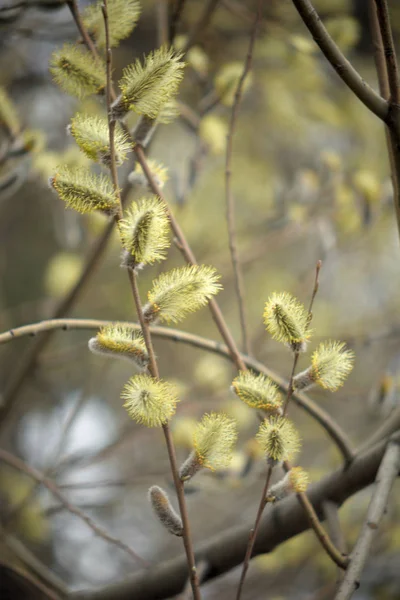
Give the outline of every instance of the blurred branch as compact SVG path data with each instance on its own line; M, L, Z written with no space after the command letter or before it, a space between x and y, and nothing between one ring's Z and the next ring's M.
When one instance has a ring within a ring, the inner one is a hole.
M5 388L4 392L0 397L0 429L5 422L9 414L16 404L16 400L19 393L30 374L34 371L38 357L50 341L52 333L50 329L45 335L37 339L27 350L18 362L15 371L12 372ZM64 316L70 312L90 281L106 250L114 228L114 221L112 220L105 225L102 232L97 239L90 250L81 274L74 286L58 304L54 310L51 319L58 319ZM130 183L127 182L122 192L122 202L125 202L130 190Z
M2 540L5 544L19 560L51 588L57 591L59 595L63 598L67 596L67 588L63 581L36 557L25 545L12 535L5 532L0 525L0 535Z
M396 478L399 474L400 470L400 439L390 440L387 447L377 474L375 485L370 504L367 512L367 516L358 539L353 550L351 561L341 585L335 597L335 600L349 600L355 591L359 586L359 578L362 572L379 525L382 518L385 512L390 492Z
M346 58L331 37L322 22L317 12L309 0L292 0L303 21L313 37L313 38L331 65L346 84L361 101L377 116L385 122L388 115L388 103L367 84Z
M400 406L397 407L383 423L365 442L363 442L357 450L357 452L362 452L373 446L378 443L387 438L394 433L400 428Z
M145 600L156 597L160 599L179 593L186 581L186 559L179 557L156 566L148 571L137 574L120 583L104 587L98 590L71 593L71 600ZM346 472L341 468L324 478L319 482L311 485L308 491L309 499L319 517L323 516L323 503L330 500L340 506L350 497L373 482L386 449L386 441L367 452L356 457ZM293 495L276 504L264 515L254 550L255 555L271 552L275 547L309 528L308 517ZM216 577L237 566L242 562L248 539L248 534L251 524L247 523L238 527L233 527L223 533L219 533L198 547L196 555L208 561L210 569L205 576L205 581ZM392 440L400 444L400 433Z
M375 2L377 18L378 20L386 65L390 96L390 102L398 104L400 103L400 96L399 77L397 61L394 45L394 43L390 21L388 6L386 0L374 0Z
M399 148L400 128L400 108L399 104L400 98L399 76L396 56L387 3L383 0L369 0L369 14L371 33L374 46L374 55L381 95L389 103L389 111L385 133L389 159L397 221L400 231L400 152Z
M242 348L244 353L250 355L250 347L247 328L243 276L239 260L236 237L235 208L231 185L231 166L233 150L233 141L236 123L242 95L244 83L251 69L252 63L252 58L257 32L258 25L261 17L261 4L262 0L258 0L257 13L251 31L250 40L247 54L242 73L238 82L235 93L231 114L227 139L226 149L225 172L226 215L228 230L229 246L231 257L232 266L234 274L235 286L238 304L242 336Z
M15 469L34 479L37 482L45 486L59 501L63 505L67 511L76 516L86 523L91 530L97 535L106 541L118 547L130 555L135 561L139 562L144 566L148 566L148 562L143 559L129 546L119 539L114 537L109 534L101 527L95 523L91 517L84 513L77 507L70 502L62 493L54 482L46 477L38 470L30 466L17 457L3 449L0 448L0 460Z
M323 502L323 511L325 519L326 520L330 537L336 548L344 555L348 554L347 544L340 524L338 506L334 503L330 501ZM339 567L338 572L338 579L340 582L343 578L343 572Z
M209 0L205 5L203 13L197 23L193 27L191 31L189 32L187 41L182 51L185 55L189 50L189 49L197 43L199 34L208 26L220 0Z
M25 599L34 600L49 598L52 600L60 600L65 597L64 593L62 596L54 591L33 574L26 570L21 570L14 565L6 564L0 561L0 573L1 591L6 593L6 597L10 599L9 593L12 589L13 598L21 598L22 591Z
M347 464L351 462L354 456L350 441L345 433L331 416L315 403L304 393L297 392L292 395L293 401L302 408L322 426L337 446ZM60 319L40 322L16 328L0 334L0 345L25 336L33 336L46 331L60 329L65 331L79 329L88 330L97 329L113 321L87 319ZM151 330L152 335L175 342L184 343L225 357L233 362L233 357L228 347L219 342L167 327L159 327L153 326ZM288 383L276 373L255 359L241 355L241 360L245 366L259 373L263 373L272 379L282 390L287 392ZM140 328L138 324L128 323L133 327Z

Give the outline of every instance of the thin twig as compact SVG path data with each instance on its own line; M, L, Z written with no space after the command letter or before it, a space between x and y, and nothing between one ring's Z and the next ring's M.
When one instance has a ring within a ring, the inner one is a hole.
M375 0L369 0L369 14L371 34L374 47L374 55L381 96L389 102L389 117L386 124L385 131L393 189L394 201L398 226L400 231L400 180L399 131L397 123L399 119L399 91L398 70L393 38L390 25L389 15L386 3Z
M83 41L91 52L99 58L96 48L82 21L76 0L67 0L67 4L69 8L73 18L76 24Z
M399 75L396 55L388 7L386 0L375 0L376 9L380 30L386 63L386 64L390 95L389 102L399 104L400 102L400 94Z
M199 20L193 27L193 29L189 32L187 40L185 45L182 51L185 55L189 49L197 43L199 34L207 27L217 7L219 0L208 0L208 1L204 9L204 11Z
M192 542L187 508L183 485L179 477L179 471L172 436L167 422L162 426L172 473L176 490L183 527L183 541L188 563L188 568L194 600L201 600ZM107 92L106 96L109 128L110 156L110 169L115 192L119 196L118 176L115 157L114 133L116 123L111 117L112 81L112 53L109 41L109 34L107 4L107 0L103 0L102 10L104 19L107 60ZM149 372L154 379L159 379L159 372L148 323L145 321L137 281L137 274L135 270L128 269L128 275L133 295L135 305L142 332L149 358ZM119 221L122 217L122 206L120 201L120 210L115 220Z
M166 45L168 42L168 10L169 4L168 0L157 0L155 8L157 16L157 39L159 47Z
M41 594L39 598L48 598L51 600L60 600L66 597L64 594L62 596L40 580L36 575L26 570L22 570L13 565L8 565L1 562L0 566L2 582L7 570L10 578L17 579L18 590L21 594L20 586L24 588L24 594L26 594L25 598L31 598L30 592L32 592L31 586L36 587L36 592ZM12 550L11 546L7 544L7 540L5 540L5 544ZM5 582L4 588L8 587ZM37 596L35 592L35 599Z
M172 13L169 28L169 33L168 40L171 45L174 40L176 33L178 24L182 14L186 0L177 0L175 9Z
M119 539L114 537L109 534L100 526L95 523L93 519L83 512L66 498L55 483L41 472L5 450L0 448L0 460L17 470L32 478L37 482L45 486L59 501L63 505L67 511L76 516L86 523L91 530L97 535L106 541L118 547L130 555L135 561L139 562L144 566L148 567L148 563L142 558L129 546Z
M335 547L340 551L342 555L348 555L348 550L345 538L340 524L338 506L334 502L328 501L323 504L323 510L324 516L327 522L327 525L330 538ZM338 567L337 582L342 582L344 574L342 569Z
M360 100L376 115L385 122L388 115L388 103L367 84L346 58L331 37L324 26L317 12L309 0L292 0L303 21L323 53L331 65L340 77Z
M235 205L232 192L231 181L232 174L231 167L233 148L233 141L235 130L243 89L244 83L251 69L252 63L252 58L257 32L258 25L260 20L262 0L258 0L257 11L255 19L251 30L250 39L248 50L242 73L236 88L227 137L225 167L226 218L227 218L229 245L239 311L242 336L242 347L244 354L251 355L246 319L245 300L243 276L239 259L236 236L235 211Z
M206 560L200 560L197 566L197 573L200 584L208 572L209 566ZM192 595L190 577L182 593L175 600L192 600Z
M70 331L77 329L88 330L98 329L113 322L105 320L85 319L59 319L50 320L23 326L0 333L0 345L27 336L35 336L44 332L57 330ZM337 446L346 463L350 463L354 456L350 442L345 433L331 416L315 403L305 394L301 392L295 392L291 399L302 408L322 426ZM150 331L153 336L192 346L224 357L229 360L233 361L232 355L228 347L214 340L207 339L190 333L167 327L151 326ZM253 358L241 355L241 359L246 368L250 368L257 373L263 373L272 379L285 393L288 389L288 382L260 362ZM128 323L133 327L140 329L140 324ZM377 441L385 437L383 432ZM400 428L400 417L399 424L395 429ZM388 433L393 433L392 427Z
M288 387L287 394L283 408L283 416L285 416L287 412L289 404L294 392L294 388L293 383L298 360L300 352L294 352L294 359ZM315 278L313 290L308 311L308 325L311 323L313 314L312 313L313 304L319 287L319 278L320 270L322 265L322 261L318 260L316 266Z
M252 553L259 529L263 512L265 507L267 494L270 483L273 470L273 465L269 465L268 467L264 485L256 517L253 528L250 531L248 543L244 560L243 562L241 574L236 596L236 600L240 600L246 576L249 566Z
M66 597L68 593L67 587L62 580L43 563L19 540L11 534L4 531L0 524L0 536L2 541L18 560L22 563L43 582L59 593L62 598Z
M396 478L399 474L400 470L400 445L398 440L389 442L376 478L375 486L368 509L366 518L359 537L353 550L350 563L342 583L335 597L335 600L349 600L352 596L354 592L359 586L359 580L381 520L385 512L390 492Z
M326 531L324 529L313 506L308 498L306 492L296 494L299 502L303 508L309 520L311 528L312 528L321 545L332 560L339 568L346 569L349 563L349 559L345 556L335 547ZM290 465L285 462L285 467L290 471Z

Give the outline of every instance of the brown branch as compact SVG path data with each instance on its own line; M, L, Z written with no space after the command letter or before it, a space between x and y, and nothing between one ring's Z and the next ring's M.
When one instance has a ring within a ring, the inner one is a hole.
M371 34L374 47L374 56L378 78L381 96L390 102L389 117L385 131L393 189L394 202L399 232L400 230L400 162L399 137L399 129L396 121L400 119L398 101L399 92L397 63L387 7L375 0L369 0L369 15ZM385 38L385 49L384 47L383 34Z
M19 327L0 334L0 345L25 336L32 336L49 331L60 330L66 331L76 329L91 330L100 328L113 321L89 319L57 319L32 324ZM304 410L322 426L337 446L346 463L350 463L354 456L349 439L334 419L304 393L297 392L292 397L292 401ZM158 327L154 326L150 328L152 335L179 343L183 343L224 357L229 360L233 361L232 355L228 347L216 341L208 339L189 333L167 327ZM288 383L276 373L255 359L241 355L241 359L246 367L251 369L258 373L263 373L269 377L286 393L288 388ZM395 429L390 429L389 433L400 427L400 419ZM134 327L141 328L138 324L128 323ZM384 434L375 441L380 441Z
M189 49L197 43L199 34L208 26L220 0L208 0L203 12L199 20L193 27L191 31L189 32L187 41L182 51L185 55L189 50Z
M328 531L331 539L335 547L339 550L342 555L348 555L348 551L346 541L340 524L339 515L339 511L337 505L330 501L323 503L323 511L324 517L327 523ZM340 566L338 569L338 577L337 581L339 582L343 580L343 572Z
M187 573L186 558L179 557L156 566L150 570L133 576L120 583L104 587L98 590L71 593L71 600L147 600L149 598L167 598L180 592L186 581ZM323 517L323 503L329 500L340 506L350 497L373 482L386 448L386 441L366 452L357 456L346 471L341 468L309 487L308 497L318 517ZM291 496L273 506L263 517L254 550L254 555L271 552L281 543L310 528L307 516L295 497ZM199 558L203 557L209 562L209 570L205 576L205 581L215 578L241 564L247 546L250 524L232 527L224 532L219 532L196 549L196 554ZM400 443L400 432L395 439Z
M328 33L315 9L309 0L293 0L293 3L306 26L328 61L338 74L339 76L360 100L377 116L385 122L388 115L388 103L367 84L346 58Z
M0 575L2 584L4 579L4 588L9 588L5 578L10 579L10 584L16 582L17 587L14 593L18 590L20 595L22 591L22 587L26 598L38 598L38 594L40 593L40 598L48 598L51 600L60 600L66 596L62 596L54 591L33 574L26 570L22 570L13 565L5 564L0 561Z
M66 597L68 592L67 587L62 580L35 556L24 544L11 534L4 531L0 524L0 535L2 541L18 560L22 563L43 582L58 593L62 598Z
M169 28L169 33L168 40L171 45L174 40L176 33L178 24L182 14L186 0L176 0L176 8L172 13Z
M250 561L260 526L261 520L266 504L266 499L268 490L270 483L273 470L273 465L269 465L268 467L264 485L255 521L253 527L250 531L248 542L244 559L239 583L236 596L236 600L240 600L247 572L249 567Z
M173 442L168 423L165 423L162 427L178 500L183 527L183 542L187 558L188 570L192 588L194 600L201 600L190 531L190 527L183 484L180 480L178 466ZM122 217L122 207L119 192L118 176L115 155L114 135L116 122L111 116L112 82L111 74L112 68L112 53L109 41L109 34L107 4L107 0L103 0L102 10L104 19L107 61L107 91L106 95L109 130L110 156L110 168L114 189L119 199L120 208L116 219L117 223ZM128 274L137 313L149 358L149 372L153 378L159 379L159 373L148 324L144 318L137 280L137 272L128 268Z
M348 568L342 583L335 597L335 600L349 600L352 596L354 592L359 586L359 578L363 569L379 526L381 520L385 512L390 492L396 478L399 474L400 470L400 444L398 439L389 442L378 471L375 483L375 488L372 495L366 518L359 537L352 552L350 564Z
M135 561L139 562L144 566L148 566L148 563L143 559L129 546L119 539L114 537L109 534L90 517L73 504L64 496L55 483L41 472L5 450L0 448L0 460L17 470L32 478L37 482L43 485L55 496L68 512L76 516L88 525L89 528L97 535L106 541L116 546L130 555Z
M390 96L389 101L393 103L400 104L400 98L399 75L395 49L388 7L386 0L375 0L376 11L379 24L384 53L386 64Z
M73 18L76 24L83 41L90 51L99 58L96 48L92 40L85 27L80 15L76 0L67 0L67 4L69 8Z
M231 184L231 177L232 175L231 166L233 150L233 140L235 132L235 128L242 96L244 83L251 69L252 63L252 58L257 32L257 30L261 15L261 6L262 0L258 0L257 13L251 30L250 39L248 50L242 73L236 88L231 114L227 138L225 166L225 184L226 206L226 215L228 230L229 246L234 277L236 293L238 304L242 336L242 348L244 353L250 355L250 347L247 328L243 276L239 260L236 236L235 211L235 207Z

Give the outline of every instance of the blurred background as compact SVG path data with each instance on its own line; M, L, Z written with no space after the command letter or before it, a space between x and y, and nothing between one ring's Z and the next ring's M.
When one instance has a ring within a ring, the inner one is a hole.
M312 346L326 338L345 340L356 353L356 367L342 392L311 391L310 396L334 416L357 447L397 408L400 364L399 248L383 125L348 91L319 52L289 0L265 2L254 52L252 73L247 79L234 139L232 175L238 249L243 272L251 354L287 379L293 357L266 334L262 321L264 302L273 291L289 291L308 305L318 259L323 261L314 313ZM11 389L38 338L19 338L0 346L0 387L3 402L12 391L11 409L3 411L0 424L0 445L52 478L68 499L153 564L182 552L181 540L170 537L155 520L147 501L147 489L155 483L173 491L161 431L140 427L128 420L119 393L132 372L130 364L89 354L86 344L94 331L57 331L47 340L17 391ZM88 164L65 129L76 110L99 113L103 108L92 99L79 102L63 94L52 81L47 67L52 52L64 42L77 40L77 32L67 7L63 2L0 1L0 82L14 104L23 130L23 143L6 157L7 132L0 130L0 331L52 317L79 278L91 250L107 225L106 217L70 212L47 186L57 164ZM171 124L159 126L149 148L149 156L168 171L165 193L200 263L214 265L222 275L224 289L217 298L238 343L241 335L227 233L224 178L226 139L236 84L242 71L257 6L256 1L220 0L186 57L188 64L179 97L180 114ZM162 376L178 384L181 401L172 425L181 461L188 455L193 424L204 412L222 409L238 419L241 436L230 472L200 474L188 488L188 505L196 543L235 524L253 520L262 485L263 464L251 441L259 425L256 415L228 392L236 370L226 359L175 342L156 339L155 345ZM89 588L120 580L140 567L130 556L96 536L81 520L66 510L47 489L2 462L0 466L0 561L25 570L19 543L71 589ZM328 598L336 571L308 532L252 562L244 598L286 598ZM64 316L108 320L136 320L126 274L120 268L119 239L113 234L88 283ZM366 3L361 0L315 0L315 5L332 36L366 80L377 89ZM396 485L357 600L394 600L400 597L399 481ZM164 38L168 2L145 1L135 31L114 53L116 81L123 67L158 46ZM315 481L340 464L340 457L320 427L296 406L290 410L305 440L299 461ZM354 543L371 494L367 489L348 501L340 513L349 548ZM183 48L208 4L202 0L187 0L177 24L175 47ZM204 585L204 599L232 598L239 576L237 570ZM206 308L184 322L182 329L219 341L219 334ZM167 262L144 271L139 280L143 299L157 273L183 263L178 250L172 245ZM400 5L389 2L397 42L400 34ZM130 171L128 167L121 169L122 181ZM304 356L299 367L308 366Z

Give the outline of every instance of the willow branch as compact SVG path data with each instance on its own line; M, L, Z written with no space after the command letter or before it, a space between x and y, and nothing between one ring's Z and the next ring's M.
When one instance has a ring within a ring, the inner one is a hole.
M378 2L374 0L369 0L369 14L371 34L374 47L374 56L381 95L384 99L389 101L389 116L385 130L393 189L394 201L398 226L400 232L400 165L399 132L398 122L400 118L399 111L399 86L397 62L387 6L385 2Z
M396 478L399 474L400 470L400 447L399 440L389 442L376 477L375 486L368 509L366 518L359 537L353 550L349 567L334 600L349 600L352 596L354 592L359 586L359 580L380 523L385 512L390 492Z
M376 11L379 24L383 47L386 64L390 96L390 102L398 104L400 103L400 98L399 75L396 55L388 7L386 0L375 0Z
M80 519L98 536L129 554L135 561L139 562L144 566L148 566L148 563L142 558L129 546L119 539L114 537L109 534L90 517L69 501L59 489L57 485L52 480L48 478L41 472L5 450L0 448L0 460L15 469L34 479L38 483L44 485L57 499L62 504L66 510Z
M44 564L19 540L11 534L6 532L0 524L0 532L1 540L19 561L23 564L42 581L46 583L49 587L56 591L62 598L66 597L68 592L67 587L61 579Z
M232 175L231 166L233 150L233 141L236 123L240 106L244 83L251 69L252 63L252 58L261 11L261 4L262 0L258 0L257 13L251 31L249 46L242 73L236 88L231 114L227 138L225 168L225 185L226 207L226 214L228 229L229 246L234 277L236 293L238 304L242 336L242 347L245 354L251 355L247 328L243 276L239 259L236 236L235 207L231 184L231 177Z
M35 336L48 331L61 330L66 331L77 330L93 330L98 329L113 322L108 320L82 319L58 319L39 322L12 329L0 334L0 345L27 336ZM346 463L350 463L354 456L350 441L347 436L334 419L304 393L297 392L292 395L292 401L304 410L321 425L338 448ZM151 326L150 331L153 336L164 339L186 344L222 356L227 359L233 361L229 348L219 342L168 327ZM283 391L287 392L288 384L283 378L260 362L253 358L241 354L241 358L246 368L250 368L257 373L263 373L272 379ZM140 329L140 325L129 323L134 328ZM400 417L399 424L396 428L400 428ZM380 441L381 437L375 441ZM391 428L390 433L394 432Z
M240 600L247 572L249 567L250 561L256 540L265 506L267 494L270 483L273 470L273 465L269 465L268 467L264 485L254 525L250 531L248 542L244 559L239 583L236 596L236 600Z
M201 600L195 562L188 515L183 485L179 477L179 471L173 442L168 422L162 426L172 473L176 490L183 527L183 541L187 559L188 568L194 600ZM106 92L109 131L110 153L110 170L115 192L119 196L119 186L115 155L114 135L116 122L111 117L112 81L111 71L112 67L112 53L109 41L109 34L107 4L107 0L103 0L102 10L104 19L107 60L107 94ZM153 378L159 379L159 373L150 333L149 326L145 321L137 281L137 275L135 271L128 269L128 274L137 313L149 358L149 372ZM119 221L122 217L122 206L120 200L120 210L115 220Z
M179 557L160 564L146 572L139 573L119 583L104 587L98 590L78 592L71 594L71 600L145 600L154 597L164 599L179 593L185 583L187 575L186 557ZM329 500L336 503L339 507L350 497L373 482L386 449L386 441L355 458L347 470L340 468L317 483L313 483L308 490L308 497L318 517L323 517L323 503ZM272 506L263 516L254 549L254 555L272 552L278 545L308 529L310 525L306 514L294 496L290 496ZM246 550L251 522L231 527L226 531L220 532L196 548L196 554L200 560L203 556L208 561L209 569L205 576L205 581L215 578L241 564ZM395 439L400 443L400 432Z
M205 5L204 10L200 18L189 33L187 41L183 49L183 53L186 54L191 47L197 43L199 34L208 26L220 0L208 0L207 4Z
M339 48L328 33L312 3L308 0L293 0L293 3L306 26L328 61L343 81L363 103L366 107L382 120L386 121L388 114L388 103L368 85L343 54Z

